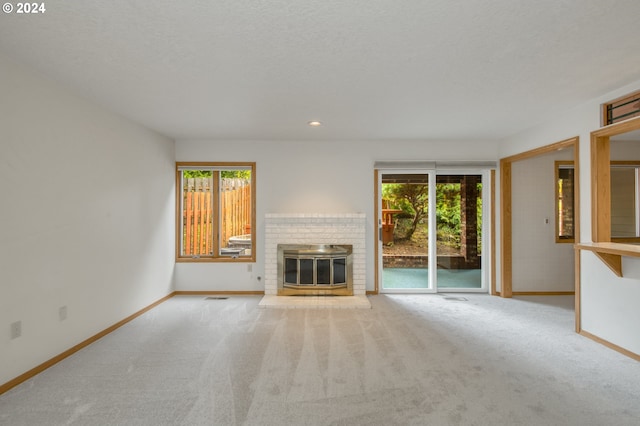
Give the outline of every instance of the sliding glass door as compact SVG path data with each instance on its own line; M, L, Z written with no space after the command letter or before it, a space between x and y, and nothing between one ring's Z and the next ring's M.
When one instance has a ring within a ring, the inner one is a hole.
M379 259L379 290L386 293L456 291L487 292L483 254L483 239L486 210L483 201L483 185L489 174L483 171L389 170L379 170Z
M439 290L449 291L458 289L467 290L476 290L482 288L482 190L482 176L478 174L438 174L436 178L436 224L437 240L436 244L437 262L437 286Z
M380 204L380 239L382 258L382 290L393 292L426 292L433 291L432 283L429 277L428 255L429 249L429 226L428 222L429 202L429 189L430 173L418 172L413 173L404 171L381 173L380 190L381 197Z

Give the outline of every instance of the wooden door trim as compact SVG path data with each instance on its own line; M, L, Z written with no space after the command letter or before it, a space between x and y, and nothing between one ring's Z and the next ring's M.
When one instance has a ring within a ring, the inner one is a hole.
M566 148L573 148L574 176L574 204L575 226L574 230L576 241L579 241L580 219L579 160L579 136L568 139L511 156L500 159L500 211L501 271L501 280L500 297L509 298L513 296L513 282L512 211L512 163L532 158ZM579 298L576 296L576 309L579 309Z

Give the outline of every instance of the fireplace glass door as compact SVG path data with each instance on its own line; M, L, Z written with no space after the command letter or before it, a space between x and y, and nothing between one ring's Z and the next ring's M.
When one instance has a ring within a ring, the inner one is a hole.
M283 284L286 286L343 286L347 285L347 257L334 256L326 258L320 257L290 257L284 256L284 280Z

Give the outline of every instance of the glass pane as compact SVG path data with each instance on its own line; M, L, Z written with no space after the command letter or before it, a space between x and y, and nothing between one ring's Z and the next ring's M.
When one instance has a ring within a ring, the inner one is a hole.
M481 241L482 217L482 177L478 175L438 175L436 179L437 281L438 288L481 288L481 253L482 245Z
M611 233L612 237L636 237L636 201L635 197L636 191L636 171L635 167L611 167Z
M560 166L558 170L557 195L558 209L558 239L574 239L574 171L573 167L564 167Z
M290 284L297 284L298 274L298 264L297 259L293 258L285 258L285 263L284 282Z
M322 285L327 285L331 283L331 259L316 259L317 277L317 284Z
M640 115L640 92L635 92L621 99L602 105L605 111L606 125L629 119Z
M300 259L299 262L300 273L299 278L300 280L299 285L312 285L314 282L313 278L314 274L314 267L313 269L314 259Z
M346 284L346 258L335 258L333 262L333 284Z
M251 198L251 170L223 170L216 173L220 176L219 182L220 206L220 216L219 220L220 228L220 254L227 255L250 256L252 247L251 234L252 213Z
M182 215L183 226L182 233L181 255L186 256L194 256L211 255L213 251L212 229L213 223L213 207L212 198L213 180L211 171L193 170L183 171L182 182L183 186Z
M429 289L428 265L428 174L390 174L382 174L382 235L383 255L382 290L411 289Z

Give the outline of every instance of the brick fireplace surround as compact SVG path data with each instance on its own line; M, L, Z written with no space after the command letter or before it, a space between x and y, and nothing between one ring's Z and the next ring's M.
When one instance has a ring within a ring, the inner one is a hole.
M265 215L265 295L277 295L277 244L349 244L353 246L353 296L366 296L365 238L366 224L366 215L362 213L330 214L285 214L275 213Z

